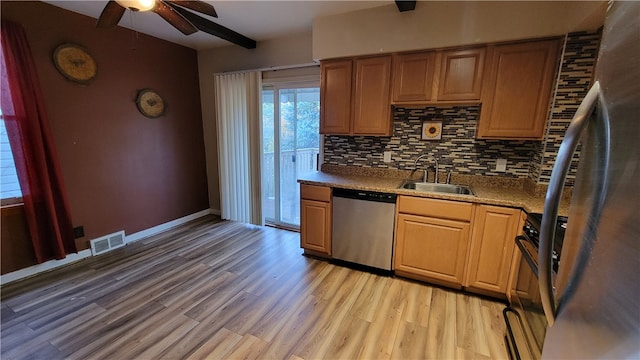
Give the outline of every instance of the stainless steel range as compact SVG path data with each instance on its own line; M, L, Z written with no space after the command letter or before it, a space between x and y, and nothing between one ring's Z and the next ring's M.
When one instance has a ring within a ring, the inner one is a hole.
M530 213L527 218L523 230L523 235L516 237L515 241L521 256L516 284L511 291L511 307L506 308L503 312L507 326L506 342L512 359L540 359L547 326L547 321L543 310L538 283L538 255L539 239L542 215L537 213ZM561 257L563 239L568 218L559 216L557 220L556 233L552 263L553 271L557 273Z

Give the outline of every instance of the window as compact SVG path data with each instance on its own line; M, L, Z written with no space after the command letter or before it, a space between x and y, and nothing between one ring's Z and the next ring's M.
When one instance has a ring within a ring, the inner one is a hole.
M0 197L3 205L21 202L22 194L18 180L13 156L9 142L3 116L0 108Z

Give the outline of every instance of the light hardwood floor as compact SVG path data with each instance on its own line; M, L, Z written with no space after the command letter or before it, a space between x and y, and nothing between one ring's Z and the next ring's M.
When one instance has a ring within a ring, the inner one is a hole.
M504 304L399 278L381 276L337 266L301 255L298 233L219 220L214 217L205 217L162 234L138 241L123 248L2 288L0 344L2 359L213 359L222 358L307 359L472 359L507 358L503 337L504 326L501 314Z

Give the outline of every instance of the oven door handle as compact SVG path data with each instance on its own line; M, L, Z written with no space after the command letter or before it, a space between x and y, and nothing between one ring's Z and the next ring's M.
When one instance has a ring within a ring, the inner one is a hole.
M587 94L577 110L566 132L558 152L551 176L545 200L539 238L539 252L538 256L539 272L539 288L543 307L549 326L554 324L557 312L553 287L552 260L558 211L566 178L570 167L573 156L578 145L582 133L588 124L600 94L600 85L597 80Z
M524 243L532 243L525 235L520 235L515 238L515 242L517 246L520 250L522 256L525 260L537 278L538 278L538 265L536 259L532 258L530 253L527 250L523 244Z

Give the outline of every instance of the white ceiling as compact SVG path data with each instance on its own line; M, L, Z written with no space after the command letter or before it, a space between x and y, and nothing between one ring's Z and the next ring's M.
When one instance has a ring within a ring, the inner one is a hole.
M230 1L215 1L206 1L214 6L218 15L217 19L204 15L200 15L206 18L242 34L259 42L283 36L287 34L311 31L313 18L344 13L364 9L393 4L393 0L353 1L334 0L316 1L302 1L298 0L274 1L267 0L257 1L238 0ZM184 35L174 28L155 13L149 12L141 12L137 13L127 10L119 25L130 29L192 48L198 50L203 50L218 47L232 45L231 43L200 31L190 35ZM97 19L107 2L98 0L82 1L68 1L50 0L44 2Z

